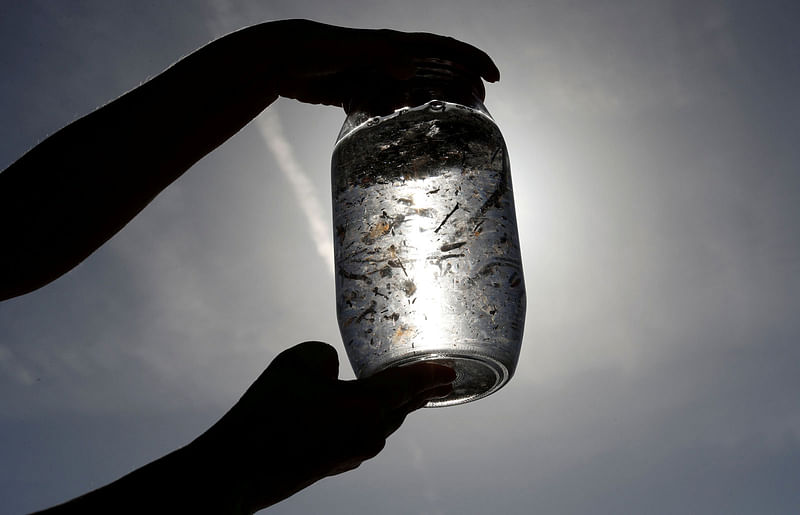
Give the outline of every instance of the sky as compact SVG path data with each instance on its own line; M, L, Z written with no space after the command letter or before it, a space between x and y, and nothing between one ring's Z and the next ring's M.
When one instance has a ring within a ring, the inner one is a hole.
M506 514L735 513L787 514L800 512L800 118L800 8L795 1L650 0L440 1L86 1L0 1L0 166L4 168L47 135L152 77L192 50L225 33L260 21L302 17L338 25L432 32L453 36L484 49L498 64L502 81L487 86L486 105L505 135L510 155L528 297L526 330L517 374L503 390L473 404L414 412L380 455L350 473L324 480L271 508L272 513ZM73 271L36 292L0 304L0 513L21 513L47 507L100 486L192 440L224 414L277 353L303 340L327 340L339 350L342 377L353 378L336 325L331 256L329 157L344 115L340 110L281 99L242 131L187 172L110 241Z

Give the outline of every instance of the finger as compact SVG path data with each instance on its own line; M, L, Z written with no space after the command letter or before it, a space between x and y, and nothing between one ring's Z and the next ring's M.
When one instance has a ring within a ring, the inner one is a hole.
M297 345L280 353L269 366L268 370L276 372L284 371L308 376L308 375L321 377L329 379L337 379L339 367L338 355L335 349L329 344L316 341L309 341Z
M420 58L437 58L446 59L462 65L471 70L489 82L495 82L499 80L500 76L499 70L490 57L483 51L474 46L451 37L427 33L407 33L403 35L407 41L404 42L404 48L407 54Z
M498 82L500 75L499 70L487 53L472 45L451 37L422 32L405 32L388 29L353 29L309 22L313 24L314 30L319 41L330 41L326 48L322 49L323 53L330 53L337 63L328 63L331 67L327 72L334 72L354 67L367 66L387 71L395 79L408 79L413 73L413 60L435 58L448 60L465 67L477 75L490 82Z
M370 440L361 442L358 446L358 450L350 453L347 457L341 459L336 462L327 474L330 476L353 470L359 467L361 463L374 457L380 453L385 447L386 443L385 438L375 437Z
M419 67L432 59L449 62L457 69L460 80L472 83L480 98L484 97L481 77L492 82L499 80L499 71L487 54L476 47L452 38L428 33L409 33L385 29L351 29L302 20L278 22L287 42L276 55L283 71L277 85L279 94L284 97L295 98L304 102L340 106L362 88L373 92L377 90L364 83L366 79L376 76L391 84L412 78Z
M425 391L421 396L426 402L432 400L443 398L453 393L454 390L452 382L451 384L442 385L430 390Z
M359 381L361 388L372 395L388 409L394 409L404 405L421 394L438 386L448 385L454 381L456 377L455 371L446 366L428 362L424 362L403 366L389 368L369 378Z
M386 442L385 436L379 436L377 435L373 437L365 440L361 442L358 458L363 461L373 458L381 452L385 448Z
M399 408L395 409L384 417L384 437L387 437L394 433L403 423L408 414L425 406L429 401L450 395L453 391L453 386L450 384L434 387L422 393Z
M345 426L337 426L339 433L339 449L343 451L346 458L368 459L378 454L385 447L386 430L386 411L375 398L364 395L355 388L355 382L339 383L344 386L343 391L350 390L354 402L341 406L337 410L337 415L346 420Z

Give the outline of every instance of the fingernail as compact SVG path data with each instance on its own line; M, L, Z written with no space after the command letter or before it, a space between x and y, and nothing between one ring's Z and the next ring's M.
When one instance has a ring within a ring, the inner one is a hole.
M426 392L425 397L428 399L434 399L447 397L448 395L452 394L453 390L453 386L449 384L447 385L440 386Z
M451 383L455 380L457 376L455 370L448 366L434 363L430 363L434 368L434 376L436 381Z

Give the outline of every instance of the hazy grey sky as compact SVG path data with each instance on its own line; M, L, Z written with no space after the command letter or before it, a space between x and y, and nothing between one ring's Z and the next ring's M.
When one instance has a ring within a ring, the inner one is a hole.
M352 473L325 480L271 509L278 514L337 513L427 514L799 513L800 509L800 132L800 4L789 1L412 1L376 3L353 1L63 1L0 2L0 165L4 168L46 135L133 87L209 40L249 23L302 16L334 24L437 32L454 36L485 49L501 68L501 83L487 86L487 103L509 145L528 292L528 311L521 363L508 387L474 404L414 413L381 455ZM330 234L329 161L343 112L281 100L251 125L195 166L112 240L72 272L35 293L0 304L0 513L21 513L53 504L97 487L193 439L224 413L278 352L305 339L327 340L338 348L344 377L352 377L336 327L331 266L325 248Z

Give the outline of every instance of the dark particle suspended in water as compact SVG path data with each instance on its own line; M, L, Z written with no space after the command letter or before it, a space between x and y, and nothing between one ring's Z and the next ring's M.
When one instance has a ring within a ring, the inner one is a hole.
M460 241L462 242L459 242L447 244L442 245L440 249L443 252L447 252L451 250L457 249L461 247L467 243L464 241Z
M339 269L339 273L342 277L353 280L361 280L367 283L367 284L371 284L372 282L367 275L350 273L343 269Z
M439 231L449 219L455 212L455 211L459 209L459 205L460 204L456 203L455 207L448 213L439 225L434 231L434 233L438 233Z
M404 291L408 297L410 297L415 293L417 289L415 284L413 281L409 280L404 282L402 286Z

